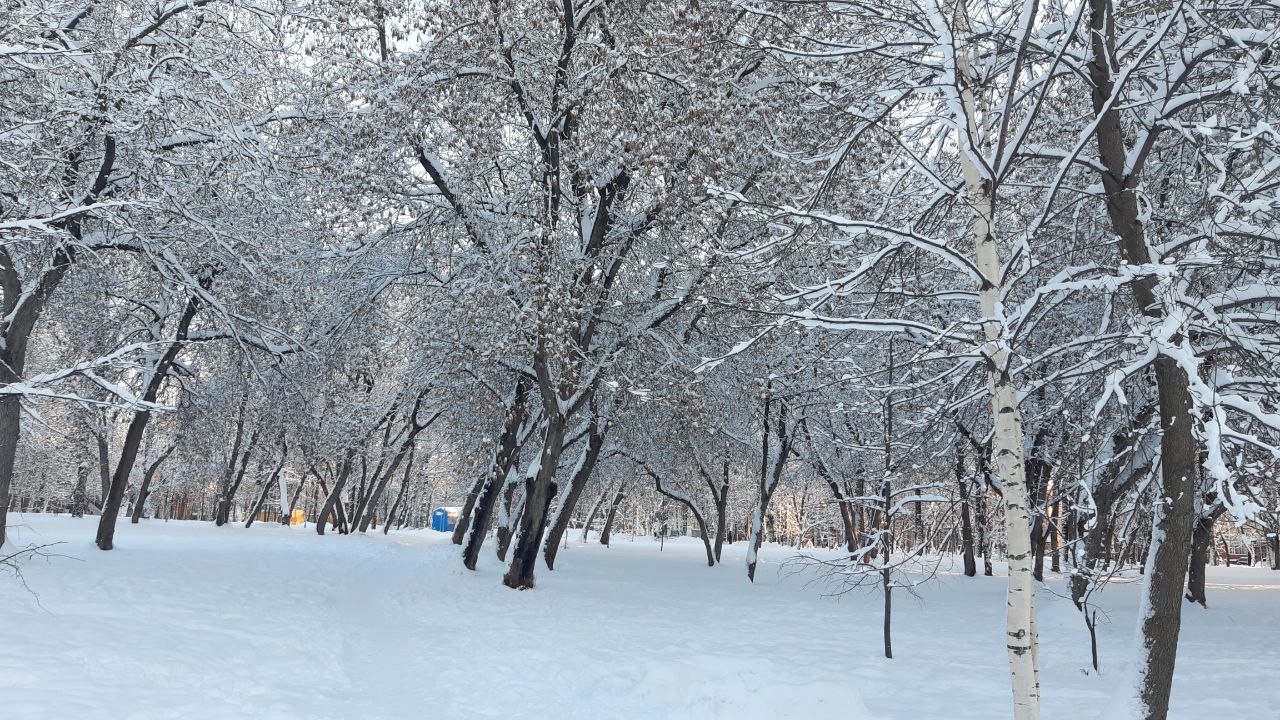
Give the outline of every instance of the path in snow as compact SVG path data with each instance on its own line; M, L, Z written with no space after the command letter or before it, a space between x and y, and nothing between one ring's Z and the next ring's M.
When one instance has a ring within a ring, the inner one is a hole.
M895 597L895 660L881 658L879 596L858 594L835 598L779 565L792 551L767 546L755 587L745 580L742 543L727 547L725 565L708 569L697 541L656 543L619 537L610 549L570 542L553 574L540 567L538 589L520 594L500 586L501 568L488 551L478 573L462 570L447 536L429 531L342 537L271 525L213 528L209 523L152 521L121 526L116 550L104 554L91 545L96 519L11 514L19 544L61 541L55 557L25 566L30 593L8 576L0 576L0 713L5 720L291 719L548 718L918 719L989 720L1010 716L1003 636L1004 580L944 574L913 598L900 591ZM1171 718L1280 720L1280 688L1272 677L1280 662L1280 573L1251 568L1209 568L1209 611L1187 605ZM1088 643L1083 624L1056 578L1039 596L1045 720L1080 720L1100 713L1122 675L1130 643L1137 586L1112 587L1102 599L1110 618L1101 630L1103 675L1089 674Z

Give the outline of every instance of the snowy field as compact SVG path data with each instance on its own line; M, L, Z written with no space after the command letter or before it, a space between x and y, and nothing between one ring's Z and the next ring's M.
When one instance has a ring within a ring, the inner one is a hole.
M742 566L743 543L727 547L725 565L708 569L697 542L655 543L618 536L611 548L573 543L560 554L554 574L540 567L538 589L520 594L500 586L501 568L488 552L479 573L463 571L445 534L426 532L317 537L311 529L269 526L213 528L210 523L154 521L122 526L114 552L93 548L94 518L11 515L19 544L61 542L54 557L25 565L26 590L9 575L0 576L0 716L7 720L116 720L246 718L370 719L435 718L791 718L996 719L1010 716L1003 633L1005 580L945 574L921 591L921 599L895 596L895 660L881 658L879 595L847 595L837 600L780 565L793 551L767 546L756 586L747 585ZM1261 568L1209 568L1209 611L1187 605L1170 718L1280 719L1280 574ZM1096 718L1122 676L1132 631L1137 586L1113 587L1102 599L1109 616L1101 630L1103 674L1091 674L1084 626L1056 576L1038 597L1046 720Z

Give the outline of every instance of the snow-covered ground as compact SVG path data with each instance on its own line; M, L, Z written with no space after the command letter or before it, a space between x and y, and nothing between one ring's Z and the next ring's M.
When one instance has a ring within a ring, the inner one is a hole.
M121 527L114 552L101 553L91 545L96 520L18 514L17 543L64 542L52 550L60 556L25 564L26 590L9 575L0 576L0 712L4 720L286 718L361 720L415 718L686 718L997 719L1011 715L1003 646L1004 580L943 574L914 597L895 596L895 660L881 658L880 596L856 594L835 598L780 565L793 551L766 547L754 587L745 580L742 544L727 547L725 565L708 569L697 542L656 543L619 536L610 549L576 543L560 553L554 574L540 567L538 589L520 594L500 586L501 568L488 552L479 573L463 571L445 534L426 532L317 537L311 529L270 526L212 528L208 523L152 521ZM1250 568L1209 568L1210 610L1186 606L1171 718L1280 719L1280 573ZM1109 616L1101 630L1102 676L1091 674L1084 625L1055 578L1039 596L1045 720L1080 720L1101 712L1120 678L1131 641L1136 586L1113 587L1102 599Z

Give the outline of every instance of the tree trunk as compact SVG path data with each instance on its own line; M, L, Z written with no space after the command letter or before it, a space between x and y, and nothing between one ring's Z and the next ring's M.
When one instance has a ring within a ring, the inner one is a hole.
M976 577L976 564L974 552L974 541L969 512L968 479L965 474L965 456L963 444L956 442L956 477L959 489L961 522L961 533L964 568L964 574L969 577Z
M1139 617L1141 641L1135 664L1140 711L1153 720L1167 716L1180 628L1183 586L1189 564L1198 472L1195 418L1187 373L1174 358L1162 353L1154 362L1162 433L1160 501L1156 506L1142 592L1142 611ZM1122 260L1133 266L1146 266L1152 263L1137 195L1142 179L1140 170L1131 173L1125 135L1117 105L1113 102L1117 33L1112 0L1090 0L1091 54L1088 67L1093 87L1093 107L1098 116L1095 132L1101 164L1108 170L1101 175L1107 210ZM1155 322L1164 318L1154 276L1143 276L1130 283L1139 314ZM1176 344L1182 339L1174 337L1168 340Z
M991 415L993 419L992 464L1003 486L1008 568L1006 643L1013 695L1015 720L1034 720L1039 717L1040 697L1035 616L1035 587L1031 564L1030 505L1024 473L1024 434L1018 394L1011 371L1012 360L1008 345L1007 331L999 309L1003 289L1001 265L993 225L996 205L995 188L972 153L981 145L977 107L970 81L969 56L963 47L954 47L955 81L963 118L958 118L969 141L959 154L968 203L973 211L971 230L975 242L974 262L982 278L979 294L985 340L981 352L986 360ZM958 4L955 14L956 36L964 39L969 31L964 2Z
M131 420L122 445L120 457L102 512L95 542L100 549L105 551L113 549L114 532L123 499L144 433L150 418L150 411L144 409L136 412ZM154 402L155 393L149 393L143 398L145 402Z
M96 541L99 548L105 551L112 549L115 529L124 495L152 411L144 407L136 412L128 427L121 449L121 455L111 482L110 491L100 521ZM190 325L201 305L199 295L191 294L175 329L174 339L153 367L141 398L143 403L153 404L174 362L184 345ZM200 283L207 290L210 279Z
M382 471L370 496L364 505L364 511L359 519L358 531L364 533L374 519L378 505L386 488L396 471L413 450L415 438L418 434L430 424L417 426L410 432L408 437L399 449L388 467Z
M549 570L553 570L560 542L568 528L572 514L591 475L599 457L608 429L608 421L593 418L588 429L588 445L571 479L569 489L563 495L551 522L544 545L544 559Z
M525 483L526 488L523 513L519 525L519 530L509 568L503 579L504 585L516 589L530 589L534 587L536 559L546 525L548 508L553 494L554 480L563 448L567 419L555 404L558 400L545 401L546 430L537 474Z
M605 490L600 496L594 504L584 524L583 528L581 541L584 543L588 542L589 531L602 506L609 495L609 491Z
M242 459L240 456L245 426L245 417L248 395L243 394L237 412L236 427L231 451L223 477L219 486L220 494L215 512L215 526L222 526L228 522L235 494L243 477L248 460L248 455L256 441L256 431L252 437ZM239 460L240 468L237 476L237 464Z
M883 625L882 632L884 656L892 660L891 622L892 602L892 594L891 571L887 566L881 572L883 600ZM886 563L888 562L886 553Z
M287 454L287 447L282 441L281 448L281 454L279 463L272 474L266 481L257 501L249 513L245 523L245 529L250 528L256 517L261 511L273 487L279 487L278 483L280 475L283 471L286 462Z
M354 462L356 451L352 449L348 449L340 466L338 475L335 480L333 489L327 494L326 499L317 517L316 526L317 534L324 535L325 527L331 515L335 516L335 525L346 526L343 508L340 501L341 493L350 474Z
M729 458L727 452L723 463L722 480L719 494L715 497L717 525L713 551L716 563L721 562L721 556L727 528L727 504L728 500L730 467Z
M416 447L411 451L405 466L401 484L396 497L392 505L387 514L386 520L383 525L383 535L388 534L392 524L397 518L411 480L411 476L416 454ZM402 520L397 527L403 526Z
M384 468L381 460L370 479L370 489L367 495L363 494L352 519L353 524L358 523L358 532L365 533L372 521L376 524L376 513L383 494L395 472L413 450L416 439L421 433L431 426L442 413L438 411L424 421L419 421L418 417L427 394L426 389L418 394L408 418L408 430L390 464Z
M619 508L624 498L624 491L620 488L614 496L607 513L605 522L599 540L601 545L608 547L610 542L611 533L617 514Z
M1071 580L1071 589L1072 599L1077 608L1083 608L1082 604L1091 584L1095 581L1097 572L1104 555L1104 548L1111 534L1113 496L1109 484L1099 484L1093 491L1094 516L1093 527L1085 530L1083 540L1083 566L1075 568Z
M1155 720L1167 717L1180 626L1183 585L1189 565L1197 471L1192 406L1187 377L1171 358L1159 357L1156 363L1163 433L1161 461L1162 473L1161 492L1164 498L1157 505L1152 524L1152 541L1148 552L1143 587L1143 606L1147 610L1140 619L1142 640L1137 664L1139 683L1138 694L1146 717Z
M500 495L504 495L505 507L509 512L511 499L510 476L513 468L517 466L520 452L520 439L522 428L526 422L528 381L522 374L517 381L504 422L503 431L490 472L480 493L476 508L474 521L470 521L463 552L463 565L470 570L475 570L483 543L488 535L490 520ZM503 548L509 539L503 539Z
M498 476L499 468L495 467L493 476L489 477L481 493L476 507L474 520L470 526L463 552L463 563L466 568L474 571L477 565L480 551L488 534L490 521L499 497L504 495L509 508L511 496L509 487L510 481L507 477L511 470L510 466L506 470L506 474Z
M110 455L107 435L105 430L101 433L95 433L95 439L98 452L98 466L101 491L97 505L100 509L104 508L110 492L112 473L110 462Z
M89 472L88 462L82 459L78 465L77 470L77 482L71 498L71 513L72 517L80 518L84 515L87 491L87 484ZM1 524L0 526L0 531L4 530Z
M1218 506L1199 517L1193 530L1192 548L1188 571L1187 592L1186 597L1188 601L1199 603L1202 607L1207 607L1205 576L1212 539L1212 530L1214 522L1224 509Z
M694 504L688 497L676 492L671 491L663 487L661 477L645 461L633 458L641 467L655 482L655 488L661 495L674 501L686 508L693 516L699 528L699 534L704 546L709 567L714 566L716 561L712 545L704 519ZM666 533L662 532L665 539Z
M508 481L503 492L503 500L504 516L500 520L497 530L497 540L496 555L499 561L505 562L508 549L514 536L514 528L518 525L523 514L526 497L522 491L517 500L515 493L522 483L518 481Z
M762 460L758 492L758 500L751 527L751 534L746 561L748 578L753 583L758 559L758 554L763 540L769 503L779 483L790 449L790 435L786 427L786 408L779 401L779 406L776 429L771 427L770 419L773 400L766 394L762 438ZM770 437L774 432L778 436L776 455L770 454Z
M1061 504L1060 500L1056 499L1052 505L1052 515L1050 525L1050 546L1051 570L1056 573L1061 573L1060 550L1061 518Z
M17 395L2 395L0 399L0 547L4 546L6 540L7 518L13 472L20 433L21 409L21 398ZM7 363L7 354L0 349L0 384L19 382L19 376Z
M143 514L145 505L149 495L151 483L160 466L176 448L176 444L171 446L154 462L145 470L143 479L140 485L137 498L131 520L131 524L138 524Z
M471 517L480 496L491 477L491 474L482 474L476 479L467 495L457 524L452 535L452 542L456 545L463 545L471 522Z

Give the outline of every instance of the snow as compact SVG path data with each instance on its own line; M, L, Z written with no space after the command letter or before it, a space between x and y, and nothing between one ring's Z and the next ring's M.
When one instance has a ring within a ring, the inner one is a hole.
M993 720L1011 715L1003 632L1005 578L965 578L952 569L919 588L920 598L895 596L894 661L881 658L879 595L838 596L787 561L795 551L766 544L754 586L741 570L746 543L727 545L724 565L707 569L701 543L692 537L658 544L615 535L612 549L572 542L551 573L540 565L537 589L519 593L500 586L501 567L486 547L478 573L463 570L447 534L424 531L345 537L263 523L215 528L210 523L149 521L120 527L116 550L100 553L92 544L96 518L13 514L17 544L59 542L53 557L24 564L25 588L10 575L0 575L0 691L6 720L92 719L337 718L792 718ZM1280 691L1271 674L1280 661L1280 573L1260 568L1208 568L1209 610L1186 604L1170 717L1200 720L1206 717L1273 718L1280 707ZM1037 597L1045 720L1097 718L1124 677L1137 604L1137 583L1113 586L1100 595L1102 676L1091 673L1085 628L1056 575Z

